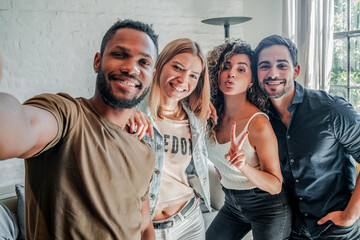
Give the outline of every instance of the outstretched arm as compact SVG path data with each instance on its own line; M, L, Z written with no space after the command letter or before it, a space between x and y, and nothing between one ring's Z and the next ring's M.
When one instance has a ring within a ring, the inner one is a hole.
M143 200L141 212L142 216L142 221L141 236L141 240L155 240L155 233L151 219L150 212L149 200L148 199L144 201Z
M8 159L13 157L26 158L30 157L42 150L49 142L54 139L58 131L58 126L55 117L49 112L35 107L23 105L13 96L5 93L0 93L0 160Z

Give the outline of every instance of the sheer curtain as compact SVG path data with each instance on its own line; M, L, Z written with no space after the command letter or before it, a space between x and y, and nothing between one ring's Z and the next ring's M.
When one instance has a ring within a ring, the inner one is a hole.
M292 40L297 46L299 52L298 56L300 67L300 74L297 80L299 82L305 87L315 89L320 89L328 91L330 86L330 74L332 65L333 45L333 22L334 17L333 0L283 0L283 36L285 36Z

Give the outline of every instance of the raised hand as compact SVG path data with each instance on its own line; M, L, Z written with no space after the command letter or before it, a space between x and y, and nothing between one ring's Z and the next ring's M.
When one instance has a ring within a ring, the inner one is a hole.
M209 106L207 113L207 119L211 118L209 117L213 118L213 119L215 123L216 124L217 124L217 120L218 118L216 110L213 104L210 101Z
M142 139L145 135L147 132L152 139L154 134L153 130L153 127L150 120L146 115L146 114L140 111L134 111L133 115L129 118L127 125L129 126L129 133L135 133L137 134L139 139Z
M225 156L226 157L224 158L230 162L230 166L233 165L237 167L238 169L242 169L245 166L246 162L246 157L244 152L242 149L242 147L246 138L248 135L248 131L244 133L238 142L236 144L236 122L234 122L231 131L230 135L230 139L231 145L229 151Z

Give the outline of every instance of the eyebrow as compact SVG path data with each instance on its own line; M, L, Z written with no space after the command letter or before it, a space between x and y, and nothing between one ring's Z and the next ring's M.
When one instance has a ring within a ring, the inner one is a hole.
M242 65L246 65L247 66L249 65L245 62L239 62L236 64Z
M290 62L288 60L284 59L280 59L275 62L280 63L284 62L290 64ZM270 61L269 61L265 60L267 61L262 61L258 63L258 66L262 64L270 64Z
M124 52L128 53L131 52L130 49L127 48L122 46L115 46L115 48L119 49ZM140 53L140 54L145 57L152 59L153 59L151 55L143 52Z
M248 66L249 65L245 62L237 62L238 65L244 65ZM231 64L228 60L225 64Z
M180 62L176 61L173 62L182 66L182 68L185 68ZM192 70L193 73L201 75L200 74L200 73L193 71Z

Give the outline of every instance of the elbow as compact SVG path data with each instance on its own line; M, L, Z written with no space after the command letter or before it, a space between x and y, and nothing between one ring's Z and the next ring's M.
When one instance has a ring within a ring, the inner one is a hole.
M276 185L275 183L268 192L272 195L274 195L279 194L282 190L282 179L278 179L278 181L276 181Z
M281 192L282 188L280 185L279 187L275 187L268 192L272 195L280 194L279 193Z

